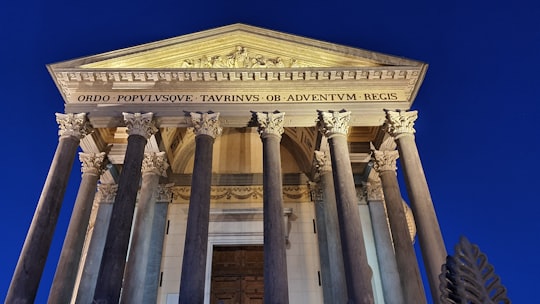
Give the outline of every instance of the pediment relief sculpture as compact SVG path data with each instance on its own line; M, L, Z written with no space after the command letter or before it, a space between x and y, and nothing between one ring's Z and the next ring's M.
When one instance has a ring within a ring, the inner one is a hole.
M224 56L222 55L216 55L212 56L206 55L200 58L194 59L187 59L182 62L181 68L284 68L305 67L306 65L299 63L296 59L277 57L273 58L269 58L259 54L251 54L246 47L237 45L235 51Z

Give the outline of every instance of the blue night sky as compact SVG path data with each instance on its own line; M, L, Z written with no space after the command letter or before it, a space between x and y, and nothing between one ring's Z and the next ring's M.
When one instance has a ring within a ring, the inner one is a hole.
M1 231L3 247L0 254L0 296L5 297L15 267L58 141L54 112L63 112L63 101L46 68L47 64L109 51L235 23L243 23L325 41L423 61L430 65L426 78L413 106L420 113L416 125L416 140L448 250L450 254L462 234L488 255L514 303L532 303L537 294L537 280L540 222L538 215L540 200L538 195L540 166L537 158L540 154L538 133L540 52L540 8L532 1L366 1L270 1L264 4L253 1L102 1L3 1L0 7L1 100L4 106L3 135L5 147L0 150L3 163ZM75 164L36 303L45 303L80 179L78 159Z

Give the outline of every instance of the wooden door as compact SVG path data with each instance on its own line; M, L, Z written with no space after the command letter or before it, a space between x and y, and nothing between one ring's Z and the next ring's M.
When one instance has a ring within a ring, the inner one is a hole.
M215 246L213 251L212 266L211 295L211 304L256 304L263 303L264 288L263 273L263 246Z

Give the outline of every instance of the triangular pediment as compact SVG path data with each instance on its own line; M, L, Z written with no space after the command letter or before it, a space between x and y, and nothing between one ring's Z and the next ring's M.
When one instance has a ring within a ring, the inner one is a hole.
M231 25L128 48L51 65L52 68L102 69L149 69L234 68L247 69L260 68L355 68L398 66L422 66L421 62L359 49L334 44L242 24Z

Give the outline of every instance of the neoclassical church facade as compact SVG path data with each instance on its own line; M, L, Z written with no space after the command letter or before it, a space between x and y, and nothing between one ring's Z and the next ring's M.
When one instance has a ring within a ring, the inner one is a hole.
M417 111L409 111L425 76L427 65L422 62L319 41L241 24L236 24L47 66L65 102L65 112L56 114L59 130L59 143L6 298L6 303L33 303L54 232L66 235L49 297L49 303L426 303L428 297L438 303L438 276L447 256L414 138ZM82 179L67 232L54 229L71 169L77 158L81 161ZM423 284L413 246L415 238L419 243L431 292ZM403 200L396 173L396 161L400 161L410 203Z

